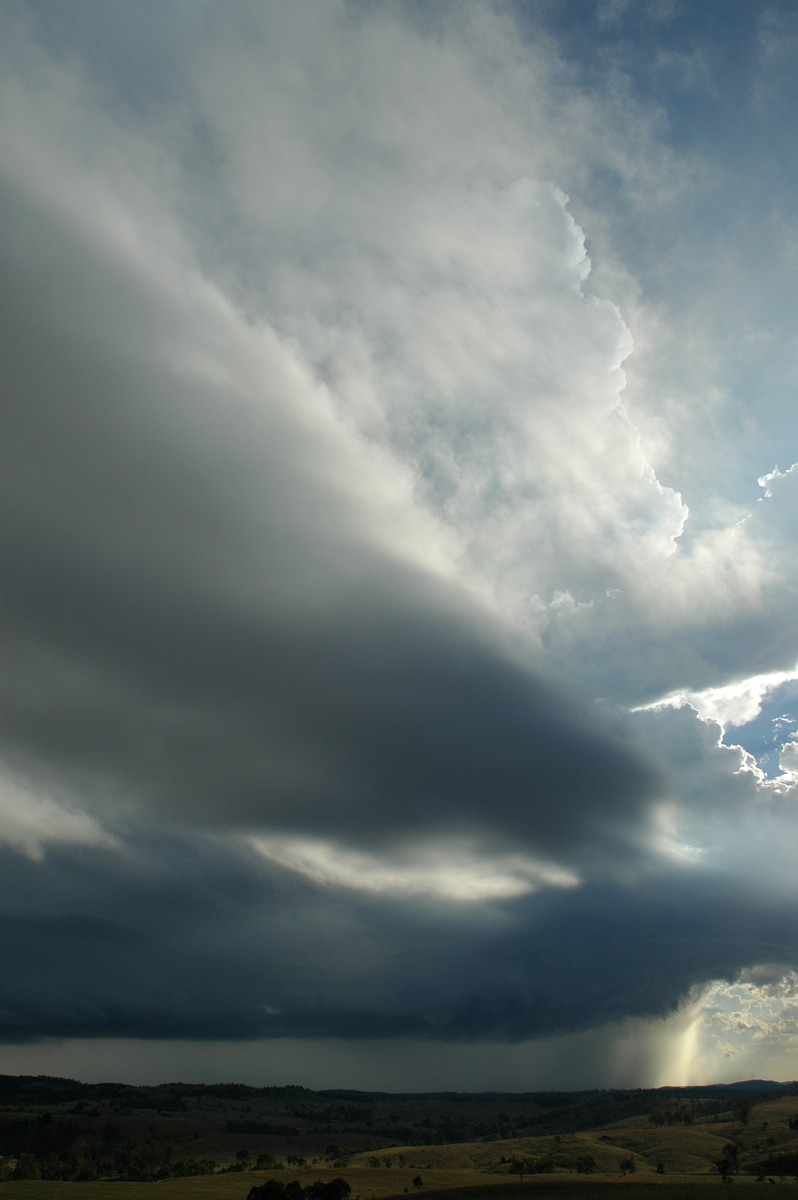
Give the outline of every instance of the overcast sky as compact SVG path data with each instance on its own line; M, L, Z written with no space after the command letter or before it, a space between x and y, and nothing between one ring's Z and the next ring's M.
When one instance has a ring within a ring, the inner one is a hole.
M5 1L0 12L0 302L2 306L0 801L0 1071L139 1081L175 1078L415 1090L650 1085L798 1075L798 422L797 12L793 0L384 0Z

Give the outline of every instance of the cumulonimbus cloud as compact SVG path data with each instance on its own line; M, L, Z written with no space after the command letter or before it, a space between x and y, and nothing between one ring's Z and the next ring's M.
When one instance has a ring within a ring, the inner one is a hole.
M779 793L694 710L649 702L793 664L790 500L795 471L773 471L749 516L690 535L690 498L658 477L635 419L647 398L624 390L636 332L611 296L602 293L566 186L587 179L597 136L633 194L648 196L669 168L644 115L621 136L607 96L588 113L547 35L523 47L510 17L482 4L463 18L325 3L294 10L245 4L196 10L178 49L180 86L132 107L138 61L102 87L88 47L83 68L48 48L48 17L6 18L2 175L3 505L3 756L13 784L0 815L8 893L17 897L3 930L11 958L35 944L60 986L46 990L32 960L6 984L4 1037L340 1035L519 1039L671 1010L694 987L763 962L794 962L787 871L763 889L758 866L792 823L786 778ZM746 846L723 821L732 807Z

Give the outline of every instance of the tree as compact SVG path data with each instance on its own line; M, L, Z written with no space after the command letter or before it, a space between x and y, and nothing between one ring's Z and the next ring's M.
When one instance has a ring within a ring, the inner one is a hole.
M41 1171L35 1156L28 1154L21 1154L17 1159L11 1178L14 1180L41 1179Z
M324 1185L323 1200L347 1200L351 1192L351 1186L347 1181L340 1177L336 1177Z
M510 1167L511 1172L519 1175L519 1181L522 1182L524 1174L529 1172L531 1169L531 1165L528 1159L514 1158L516 1159L511 1160Z
M423 1180L418 1174L412 1181L414 1187L418 1192L423 1186Z
M281 1182L271 1179L258 1186L253 1186L248 1193L247 1200L284 1200L285 1194L285 1190Z
M716 1167L724 1182L731 1181L731 1176L739 1171L738 1161L738 1148L735 1143L729 1142L724 1147L723 1157L715 1163Z

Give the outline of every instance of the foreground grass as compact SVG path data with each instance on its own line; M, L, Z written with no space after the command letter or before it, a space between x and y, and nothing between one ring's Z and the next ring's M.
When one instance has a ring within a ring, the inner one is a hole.
M699 1180L669 1177L643 1182L621 1179L592 1178L561 1176L556 1178L539 1176L529 1183L501 1185L490 1190L489 1198L481 1187L465 1187L454 1192L428 1192L424 1200L720 1200L718 1189L722 1189L720 1195L726 1197L728 1189L722 1185L720 1178ZM730 1196L735 1200L769 1200L770 1193L763 1184L737 1178ZM781 1190L774 1195L793 1200L798 1196L798 1186L791 1180L775 1180ZM663 1188L667 1189L667 1195L663 1196Z
M417 1194L411 1182L417 1171L399 1169L337 1171L323 1170L271 1173L285 1181L297 1177L303 1184L340 1175L352 1185L352 1200L400 1200L416 1194L423 1200L719 1200L720 1179L665 1176L645 1179L572 1176L537 1176L518 1184L506 1176L484 1175L471 1171L423 1171L424 1187ZM252 1186L266 1181L270 1172L251 1172L167 1180L157 1183L32 1181L0 1182L0 1200L154 1200L244 1200ZM728 1200L770 1200L768 1186L737 1177ZM792 1179L775 1180L780 1190L774 1196L798 1198L798 1187ZM667 1197L663 1197L662 1188L667 1188Z
M0 1200L153 1200L153 1195L159 1200L244 1200L252 1187L272 1177L286 1183L296 1178L304 1186L318 1180L327 1181L336 1177L343 1177L352 1187L351 1200L385 1200L389 1197L416 1195L411 1180L421 1173L425 1185L420 1194L422 1200L428 1192L444 1193L451 1198L454 1192L469 1188L491 1187L491 1197L495 1188L507 1187L508 1178L465 1170L365 1169L323 1169L257 1171L165 1180L157 1183L33 1181L10 1181L0 1184Z

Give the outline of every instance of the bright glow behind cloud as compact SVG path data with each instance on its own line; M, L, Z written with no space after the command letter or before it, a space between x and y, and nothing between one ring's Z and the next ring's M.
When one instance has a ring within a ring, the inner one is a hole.
M301 873L323 885L397 895L424 894L473 903L530 894L542 887L575 887L580 883L577 874L515 854L490 858L477 846L460 846L450 838L436 846L433 842L410 847L386 860L327 844L296 839L251 838L251 845L268 859Z
M659 707L688 705L694 709L702 720L714 722L723 729L729 725L738 727L751 723L761 712L764 701L783 684L798 679L798 669L789 671L777 671L738 680L722 686L709 688L699 691L687 690L671 694L645 707L652 709Z
M7 770L0 773L0 842L18 850L35 860L42 860L47 844L64 843L80 846L113 847L118 845L117 841L100 827L98 823L76 805L68 806L56 803L45 795L33 793Z

